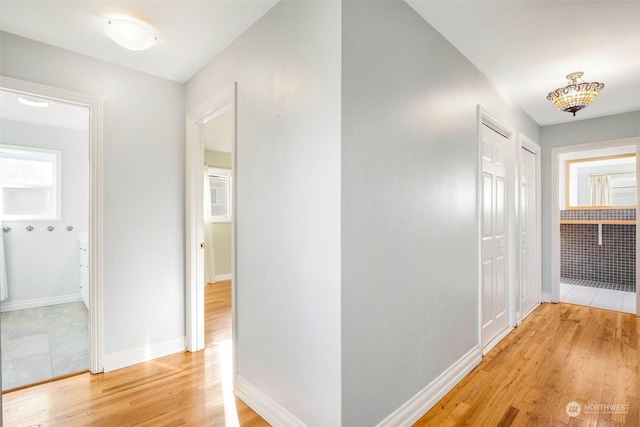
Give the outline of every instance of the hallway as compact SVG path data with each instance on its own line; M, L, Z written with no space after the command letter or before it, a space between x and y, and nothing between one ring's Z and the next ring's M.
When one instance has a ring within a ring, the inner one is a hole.
M8 393L3 395L3 415L4 427L21 427L28 425L62 426L66 427L94 425L105 426L120 426L125 425L148 426L168 425L201 426L222 425L231 426L269 426L266 422L240 400L233 395L232 383L231 332L231 281L224 281L205 287L205 321L207 349L194 353L179 353L104 374L92 375L87 373Z
M556 304L544 303L531 314L499 344L483 358L482 362L414 425L427 427L460 425L483 426L596 426L638 427L638 346L640 319L634 315L568 304ZM571 412L570 404L580 405L581 411ZM606 405L615 405L615 410L607 409Z

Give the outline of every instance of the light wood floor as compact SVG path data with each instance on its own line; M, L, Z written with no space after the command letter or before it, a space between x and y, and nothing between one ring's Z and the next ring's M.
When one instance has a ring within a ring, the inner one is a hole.
M543 304L486 356L471 373L417 422L414 426L541 426L640 427L638 348L640 319L636 315L568 304ZM566 411L568 402L578 402L583 410L577 417L570 418ZM616 405L629 405L616 414L611 414L609 409L596 407L590 405Z
M566 304L543 304L485 357L479 366L417 422L415 426L504 426L639 427L638 352L640 320L634 315ZM5 427L38 425L47 426L211 426L216 425L265 426L269 425L223 386L221 365L229 365L229 359L224 357L230 338L230 286L229 282L207 286L206 351L178 354L105 374L93 375L86 374L5 394L3 398ZM630 405L623 413L611 414L601 410L588 414L585 405L613 405ZM578 417L570 418L564 409L571 400L580 403L584 409Z
M194 353L176 354L104 374L93 375L84 374L8 393L3 395L3 415L4 427L45 426L62 426L66 427L83 426L221 426L269 426L266 422L241 401L233 396L230 382L221 379L230 379L231 360L229 356L231 333L231 302L230 281L216 283L206 287L206 350Z

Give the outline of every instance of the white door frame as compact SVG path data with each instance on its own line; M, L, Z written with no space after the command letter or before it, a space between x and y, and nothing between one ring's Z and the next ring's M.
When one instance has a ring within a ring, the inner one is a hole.
M102 313L102 239L103 191L102 141L103 135L102 100L97 97L67 90L0 76L0 88L8 91L57 100L89 108L90 114L89 141L89 172L90 176L89 197L90 203L89 214L89 318L90 352L90 372L94 374L103 371L103 336Z
M488 352L516 326L516 319L517 295L515 283L515 262L514 249L516 248L515 239L516 210L514 201L518 200L518 191L516 183L516 178L518 171L515 163L516 133L514 129L485 110L482 106L477 105L477 204L476 209L477 213L478 283L479 296L478 329L478 340L484 355ZM508 284L507 288L508 300L509 327L488 343L483 342L482 333L483 320L482 315L483 311L482 264L482 202L481 198L482 190L482 131L485 124L505 135L508 140L506 157L507 165L507 222L508 236L506 253L508 257Z
M186 186L185 209L185 270L186 296L185 300L186 322L186 346L188 351L194 352L205 348L204 311L204 251L200 244L204 242L203 227L203 208L204 184L203 186L204 148L202 138L202 127L205 122L231 108L233 115L232 150L232 209L231 234L232 246L231 250L232 304L232 338L235 351L236 323L236 312L235 308L236 290L235 276L236 266L235 246L236 232L236 159L236 83L233 83L217 94L189 112L186 118Z
M530 139L520 132L518 135L519 147L518 158L516 162L518 171L517 176L518 183L517 188L520 188L521 171L519 170L521 151L524 148L531 152L535 155L536 159L535 171L536 175L536 251L536 268L537 278L536 278L539 294L539 302L542 302L542 279L541 256L541 164L541 146ZM522 313L522 291L521 272L520 268L522 260L520 258L522 253L521 246L521 242L519 237L521 229L520 218L520 204L516 203L517 212L516 216L518 223L517 227L518 235L517 243L518 263L517 275L518 279L518 295L516 319L518 326L526 316L535 309L535 308L526 313ZM520 197L519 190L518 197Z
M640 155L640 137L633 137L621 139L611 140L565 146L552 148L551 153L551 219L550 223L551 231L551 295L547 296L551 302L559 303L560 297L560 221L559 188L560 183L559 176L559 158L561 154L573 152L599 149L626 146L635 146L636 155ZM636 314L640 317L640 291L639 293L640 278L638 274L638 265L640 265L640 227L636 226ZM640 177L640 162L636 162L636 174ZM640 188L636 187L636 200L640 200Z

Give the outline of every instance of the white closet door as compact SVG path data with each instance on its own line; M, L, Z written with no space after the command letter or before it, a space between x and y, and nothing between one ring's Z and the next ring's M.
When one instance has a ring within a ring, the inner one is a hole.
M482 244L481 248L482 278L482 341L484 347L509 327L508 304L508 265L507 248L508 240L507 207L507 147L508 139L484 124L482 129L482 185L481 192L482 214L481 218Z
M539 269L538 270L537 231L536 176L536 155L525 148L522 147L520 167L520 241L521 255L520 259L521 293L522 298L521 311L524 317L541 302L541 291Z

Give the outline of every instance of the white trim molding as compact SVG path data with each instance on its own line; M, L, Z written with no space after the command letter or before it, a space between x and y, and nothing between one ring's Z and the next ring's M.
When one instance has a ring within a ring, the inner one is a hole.
M284 408L238 374L235 378L234 385L234 394L249 406L270 424L276 426L299 427L305 427L305 424Z
M45 298L34 299L21 301L7 302L0 303L0 312L6 312L34 308L49 306L82 301L82 298L80 294L70 294L61 296Z
M528 312L524 313L520 322L520 325L524 319L525 319L532 313L541 305L542 301L541 299L541 301L534 305ZM542 296L541 294L541 298L542 300Z
M102 270L103 200L103 122L102 101L99 97L2 76L0 76L0 88L12 92L42 97L82 106L88 107L90 112L89 145L90 194L89 219L89 324L90 346L90 372L95 373L103 372L103 339L102 306L103 277Z
M484 346L482 350L482 354L485 355L489 353L492 349L504 339L507 335L513 331L514 327L511 326L504 330L485 345Z
M226 274L216 275L214 278L215 282L221 281L230 280L232 279L232 275L233 274L230 273Z
M412 425L434 406L468 374L482 361L482 352L480 346L475 346L423 389L377 425L377 427L396 427Z
M136 348L125 350L104 355L104 371L107 372L119 369L155 359L172 354L185 351L185 336L172 339Z
M203 249L204 235L203 231L204 217L204 210L203 206L204 190L203 170L204 164L204 146L201 138L202 126L205 122L230 109L233 111L232 162L232 182L235 182L235 175L236 105L236 83L232 83L217 94L189 112L186 117L186 168L185 191L185 280L186 288L185 292L186 334L186 347L189 352L205 349L204 312L204 256ZM235 347L235 287L233 283L232 288L232 336ZM234 266L235 214L232 218L232 276L234 273ZM232 185L232 212L236 212L235 205L235 185Z

